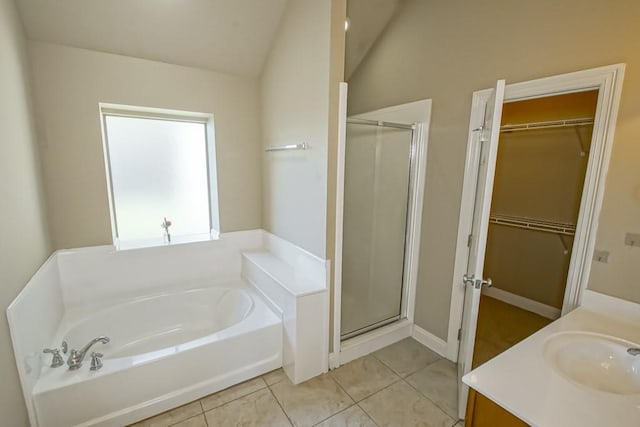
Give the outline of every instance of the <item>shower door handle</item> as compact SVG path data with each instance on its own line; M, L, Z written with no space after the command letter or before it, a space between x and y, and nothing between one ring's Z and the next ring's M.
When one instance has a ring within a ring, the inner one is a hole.
M481 288L483 286L490 287L492 286L492 282L491 278L487 278L486 280L482 279L479 279L475 278L475 275L467 276L469 275L465 274L463 276L463 280L464 284L473 286L477 289Z

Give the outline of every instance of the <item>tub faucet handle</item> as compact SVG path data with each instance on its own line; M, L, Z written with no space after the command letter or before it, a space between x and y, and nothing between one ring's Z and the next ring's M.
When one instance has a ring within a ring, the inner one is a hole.
M52 354L52 361L50 367L55 368L64 365L64 360L60 354L60 353L59 349L51 349L47 348L43 350L43 353L48 354Z
M103 365L101 358L103 357L103 353L97 352L93 352L90 354L91 358L91 365L90 370L95 371L100 370Z
M105 336L100 336L93 339L88 343L80 350L74 349L70 350L70 355L67 361L67 366L68 364L70 370L79 369L82 365L82 363L90 348L95 344L99 342L103 344L106 344L110 342L109 338Z

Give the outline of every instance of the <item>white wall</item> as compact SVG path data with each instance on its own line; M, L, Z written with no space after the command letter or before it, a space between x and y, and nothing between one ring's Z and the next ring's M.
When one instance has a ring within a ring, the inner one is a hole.
M291 0L287 7L263 72L261 81L262 105L262 135L263 147L293 144L305 142L311 147L304 151L263 152L263 175L264 187L263 224L265 229L323 258L326 254L327 161L329 118L331 2L327 0Z
M2 152L0 159L0 198L2 205L0 212L0 304L4 310L20 291L50 252L43 193L40 178L36 136L33 124L27 53L23 31L12 0L0 0L0 145ZM3 315L0 324L0 376L2 384L0 388L0 417L2 425L14 427L29 425L15 366L7 323Z
M640 249L623 246L625 231L640 232L640 175L636 164L640 154L640 51L637 46L640 3L633 0L606 2L598 0L544 0L533 2L515 2L508 0L488 0L480 2L457 0L442 2L405 0L381 37L350 80L349 96L350 114L366 111L423 98L433 98L433 115L431 123L419 282L416 305L416 324L442 338L446 338L447 333L456 238L472 91L493 87L497 79L504 78L511 83L626 61L627 66L613 151L597 239L597 247L612 251L608 264L594 263L588 288L640 303L640 288L633 279L640 259Z
M98 102L173 109L214 114L215 124L221 232L257 228L261 227L261 203L259 137L259 93L257 80L186 67L93 51L31 41L30 47L37 114L50 223L54 248L66 248L110 244L112 240Z

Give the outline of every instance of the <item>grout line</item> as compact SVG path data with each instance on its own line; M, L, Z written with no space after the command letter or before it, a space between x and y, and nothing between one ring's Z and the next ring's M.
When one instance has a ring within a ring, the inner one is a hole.
M354 404L357 403L356 399L348 393L348 391L332 376L329 372L328 375L339 388L352 400ZM342 412L343 411L340 411L335 414Z
M378 390L356 401L354 398L355 403L359 403L367 399L384 390L395 384L400 381L403 380L401 377L396 374L396 378L389 384Z
M358 402L356 403L359 403L375 395L398 383L398 382L403 380L400 376L398 379L394 381L390 384L377 391L366 397L362 399Z
M358 404L360 403L356 403L356 407L357 405L363 412L375 426L379 426L378 425L376 422L368 412L365 412L367 411Z
M412 372L405 377L403 378L408 378L408 377L413 375L417 373L422 370L427 369L425 368L429 367L442 360L447 360L443 358L439 356L438 355L438 359L428 363L422 367Z
M168 427L171 427L188 420L192 418L196 417L203 414L195 414L197 415L192 415L187 417L187 418L177 420L168 425Z
M380 361L383 365L387 367L396 377L392 383L373 393L358 400L352 397L340 383L332 376L332 378L341 389L354 401L354 405L348 406L350 407L355 405L359 407L367 416L373 423L374 425L379 426L373 419L371 415L358 404L391 386L400 381L404 379L401 377L390 368L381 361ZM338 412L339 413L345 410ZM321 422L325 421L326 420L321 421Z
M197 414L177 422L169 425L168 427L173 427L179 424L189 420L196 417L203 416L205 419L205 423L207 426L208 427L208 425L206 421L206 415L205 417L203 413L199 414Z
M356 405L358 405L355 403L335 413L330 415L314 424L313 425L313 426L317 426L327 420L339 414Z
M199 405L200 409L200 413L194 415L190 415L185 418L180 419L175 422L176 423L169 424L169 426L168 427L174 426L189 419L203 414L202 407L202 406L199 399L198 399L170 409L161 413L155 415L146 419L146 420L164 415L168 415L171 412L175 410L192 404L197 402Z
M289 415L285 410L275 394L272 390L270 385L265 382L265 384L267 384L267 388L278 405L287 419L291 425L291 427L295 425ZM279 383L280 382L273 384L274 385Z
M425 394L410 383L404 379L402 380L407 384L413 389L421 396L422 396L428 400L435 406L439 409L448 417L454 420L454 424L452 426L458 421L447 413L444 408L443 408L429 397L425 395Z
M198 399L198 401L200 405L201 410L201 414L204 419L205 423L205 426L209 427L208 426L208 422L204 411L204 407L202 405L202 400L200 399Z
M358 402L355 404L359 406L368 417L376 426L378 425L370 414L363 408L360 405L363 401L368 399L396 384L401 381L404 381L404 379L398 375L398 379L390 384L386 386L372 394L362 399Z
M262 379L262 377L258 376L234 385L227 388L211 394L199 399L203 412L204 413L208 412L221 407L227 404L247 396L268 387L267 382L263 380L264 386L258 389L239 396L227 401L223 403L205 410L202 404L202 400L208 397L216 395L232 388L238 386L247 382L252 381L258 378Z
M390 366L382 360L376 356L371 353L376 360L377 360L390 370L396 375L401 378L402 378L401 374L397 372Z
M377 356L376 357L375 352L368 354L372 356L390 370L401 378L405 378L416 373L417 372L441 360L446 359L431 350L427 347L416 341L422 347L427 350L431 353L435 354L437 357L436 359L419 368L416 370L409 373L403 377L400 373L396 371L388 364ZM390 346L382 348L388 348ZM369 356L367 355L362 357ZM379 351L383 349L377 350Z
M357 402L354 402L353 404L325 418L314 424L313 425L313 426L317 426L322 423L333 417L342 413L350 409L355 406L362 410L365 415L372 421L374 425L378 426L371 418L367 412L359 406Z
M200 407L200 413L195 415L190 416L185 419L180 420L173 424L170 424L168 427L174 426L191 418L193 418L199 415L204 415L205 423L208 427L208 423L206 419L206 413L226 405L237 400L255 393L269 387L268 383L263 379L263 374L234 385L228 387L203 397L168 410L152 416L146 419L145 420L169 413L181 407L197 402ZM263 380L264 386L252 392L242 395L217 406L205 410L201 400L217 394L246 382L252 381L259 378ZM279 383L283 380L274 383L274 385Z
M327 375L338 387L340 389L352 400L352 404L345 408L337 412L336 412L321 420L317 423L313 425L316 426L321 423L338 414L345 411L355 405L357 405L357 402L347 391L331 374L330 372L327 372Z
M207 418L205 413L204 408L202 405L202 399L199 400L202 411L202 414L204 418L205 422L205 426L209 427Z

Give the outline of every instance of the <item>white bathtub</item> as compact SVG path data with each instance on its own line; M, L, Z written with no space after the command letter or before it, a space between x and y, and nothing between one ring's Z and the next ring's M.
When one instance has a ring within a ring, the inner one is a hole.
M80 370L69 371L66 366L55 368L44 367L33 391L34 410L40 427L63 427L79 425L114 426L125 425L188 402L282 366L282 321L250 286L238 280L210 287L143 297L109 307L66 313L51 346L66 340L71 348L79 349L93 338L104 334L110 338L109 344L96 343L90 351L103 352L103 367L97 371L90 371L90 356L86 357Z

